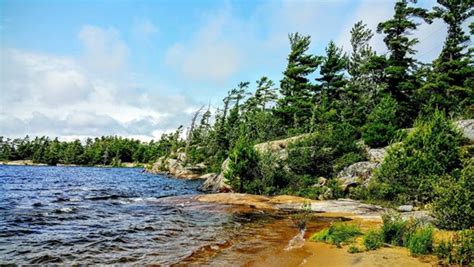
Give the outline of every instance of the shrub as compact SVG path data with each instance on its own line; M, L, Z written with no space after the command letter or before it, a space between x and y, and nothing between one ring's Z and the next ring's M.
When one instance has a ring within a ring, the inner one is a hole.
M356 143L358 137L356 129L348 123L335 123L333 124L321 125L319 129L306 138L290 144L288 150L288 165L293 173L297 175L308 175L312 177L332 177L341 169L352 163L356 160L364 159L362 149Z
M255 179L258 175L258 156L256 152L253 147L253 145L245 136L241 136L237 141L234 147L229 153L229 171L224 175L229 179L230 183L233 188L238 188L240 192L256 193L260 190L260 186L259 181Z
M408 228L408 221L402 220L399 214L393 213L387 213L382 215L383 224L381 230L384 242L389 243L394 245L403 246L404 242L403 238Z
M285 189L289 187L290 182L294 180L290 173L289 174L286 167L285 169L285 162L273 153L269 152L259 154L258 168L260 173L261 180L263 191L259 193L267 195L280 194Z
M436 222L439 227L454 230L466 229L472 227L474 223L474 161L470 160L466 167L462 170L461 175L457 182L454 177L449 176L445 177L436 186L435 191L437 196L434 201L432 207L433 216L438 220Z
M352 254L363 252L362 251L359 247L351 245L350 247L349 245L348 252Z
M367 123L362 129L362 136L364 143L372 147L382 147L388 145L391 140L395 137L397 133L397 129L396 122L397 118L396 114L397 110L397 103L394 99L389 96L386 96L377 104L369 115L367 119Z
M433 244L433 227L429 226L424 226L422 227L416 228L413 234L409 236L407 242L407 246L410 251L413 255L420 255L427 254L431 252L432 252Z
M352 225L343 223L333 223L328 229L324 229L310 237L310 240L315 241L320 241L329 243L340 247L342 243L350 242L357 236L362 234L360 230L356 225Z
M370 187L371 197L399 202L416 201L422 203L430 202L435 197L434 186L438 181L441 176L453 174L461 165L461 155L460 146L462 138L459 132L445 116L442 112L436 111L432 117L425 120L419 119L415 122L415 126L414 130L410 132L402 142L391 146L385 159L381 165L375 172L373 181Z
M440 260L446 264L457 264L461 266L469 266L473 263L474 253L474 230L464 230L459 232L455 233L451 240L447 241L442 240L439 245L435 247L434 251L436 255Z
M384 241L384 237L381 231L379 230L369 230L364 237L363 242L363 243L367 250L374 250L379 248L382 247Z

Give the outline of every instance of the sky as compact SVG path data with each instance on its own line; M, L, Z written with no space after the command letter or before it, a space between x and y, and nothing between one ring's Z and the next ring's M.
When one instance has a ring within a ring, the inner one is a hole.
M229 1L191 0L183 1L69 0L29 0L0 0L0 136L15 137L47 135L65 140L106 135L118 135L147 140L159 138L161 134L172 131L180 125L189 126L193 113L203 105L211 105L212 109L217 108L228 91L242 81L250 81L253 89L256 80L265 75L279 84L289 50L288 34L295 31L312 36L311 52L321 55L330 40L349 51L349 32L355 22L362 20L375 31L377 23L392 17L394 0L355 0L273 1L249 0ZM439 54L446 34L446 26L439 20L430 25L423 24L412 34L421 40L417 47L419 60L429 62ZM371 44L380 53L386 53L382 35L375 34ZM419 1L418 6L430 8L435 4L434 0Z

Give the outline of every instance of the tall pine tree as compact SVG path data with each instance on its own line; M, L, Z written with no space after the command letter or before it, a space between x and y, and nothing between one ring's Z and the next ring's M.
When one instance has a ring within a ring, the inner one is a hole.
M311 84L308 76L315 71L322 59L319 57L307 53L311 42L310 36L303 36L298 33L294 33L289 35L291 51L288 57L288 64L280 84L280 92L283 97L279 99L277 107L275 111L276 115L281 119L282 124L289 128L298 128L304 130L309 124L311 114L314 85Z
M431 108L441 109L454 115L461 114L469 116L474 115L474 104L473 100L474 88L474 70L472 56L472 51L468 50L469 35L465 33L462 26L464 22L474 14L474 2L470 0L438 0L438 5L433 8L435 17L441 19L447 24L448 28L447 36L442 50L439 56L434 62L433 71L429 76L428 81L420 90L419 94L422 100Z
M419 110L413 98L413 93L420 85L413 73L415 67L416 61L413 56L416 52L413 47L419 42L418 39L410 36L419 24L414 19L419 18L431 24L431 19L428 11L422 8L414 7L409 6L409 2L416 3L416 0L400 0L395 5L394 10L395 12L393 18L379 24L377 28L377 32L385 34L384 41L390 53L385 71L385 76L388 92L400 105L398 117L400 126L410 126L414 117L416 117Z

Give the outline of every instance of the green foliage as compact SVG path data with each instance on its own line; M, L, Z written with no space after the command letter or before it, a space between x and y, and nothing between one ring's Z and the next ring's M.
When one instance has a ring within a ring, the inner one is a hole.
M357 137L357 133L354 127L346 123L336 123L338 124L322 125L317 132L313 133L307 137L290 145L288 151L289 155L288 160L288 164L292 172L298 175L309 175L313 177L333 177L339 170L352 163L352 161L363 157L362 150L356 143ZM335 165L338 169L333 169ZM345 155L352 154L349 156Z
M226 172L226 177L234 188L238 188L239 192L258 193L260 190L261 192L260 185L256 180L258 176L258 156L256 152L253 147L253 145L243 134L237 141L234 147L229 154L229 169L227 173Z
M356 237L362 234L358 226L350 224L342 223L333 223L329 228L321 230L320 232L313 234L310 238L311 241L320 241L329 243L340 247L342 243L347 243L352 241Z
M329 104L336 100L340 99L340 91L342 91L347 81L344 75L348 62L348 58L343 52L342 48L338 48L332 40L328 45L326 49L326 55L324 58L320 67L320 73L321 77L317 78L317 81L321 82L319 86L320 90L319 94L322 99L320 99L320 102L327 101Z
M349 245L348 252L349 253L354 254L362 252L362 251L359 247L352 245L350 247Z
M471 266L474 261L474 230L465 230L454 233L451 239L447 241L443 240L433 249L438 258L445 264L450 264L448 265L457 264L460 266Z
M390 200L398 202L415 201L421 203L426 203L431 201L435 196L434 187L442 176L451 174L461 167L461 155L460 151L461 135L457 129L453 126L452 122L447 119L442 112L436 112L429 118L418 119L415 124L415 128L401 142L391 146L381 166L376 170L374 182L370 185L371 189L371 194L373 198Z
M408 221L403 221L399 214L393 213L387 213L382 216L383 224L381 230L383 237L384 242L395 245L402 246L404 245L404 237L408 229Z
M311 114L314 86L309 82L308 75L314 72L321 62L321 57L315 56L307 53L311 42L310 36L303 36L298 33L294 33L289 35L291 51L288 57L288 64L280 84L280 92L283 97L278 100L277 108L274 113L280 118L282 127L299 128L303 129L303 131L308 129Z
M419 23L414 19L420 19L431 24L431 18L427 10L422 8L409 6L410 0L402 0L395 3L393 18L378 24L377 32L385 34L384 41L390 53L384 72L385 74L384 79L388 86L387 91L397 102L399 106L397 110L397 124L401 126L408 127L418 112L412 96L415 90L420 84L420 82L413 73L416 61L413 56L416 52L413 48L419 41L415 38L411 38L411 32L417 29Z
M36 163L43 163L51 165L64 164L89 165L121 165L117 162L138 162L147 163L152 161L161 156L169 154L172 150L179 146L178 141L175 134L164 134L158 142L152 141L148 143L144 143L137 140L117 137L103 137L92 139L88 139L84 142L76 140L70 142L60 141L57 138L52 140L46 137L38 137L31 139L27 136L22 139L6 139L0 136L0 158L4 160L32 160Z
M396 111L397 113L397 103L394 99L389 96L386 96L377 104L369 115L367 119L367 123L362 129L362 137L365 143L366 144L371 147L382 147L386 146L393 140L397 133L398 128L396 124L397 118Z
M474 10L474 6L471 1L444 1L438 1L438 5L433 8L433 15L438 18L442 19L448 26L448 30L443 48L439 56L433 63L433 70L427 76L427 81L418 91L419 97L424 104L431 109L438 108L446 111L447 113L464 115L472 117L474 113L474 101L472 97L474 76L474 72L472 56L472 49L467 49L469 46L469 35L465 33L462 26L473 14Z
M437 220L437 225L442 228L454 230L467 229L474 226L474 162L471 158L462 171L458 180L451 176L443 177L435 187L436 198L434 200L432 206L432 211L434 216Z
M429 226L423 226L416 229L409 237L406 245L410 251L414 255L422 255L431 253L433 248L433 227Z
M364 245L367 250L375 250L381 247L383 247L382 246L384 242L384 236L381 230L374 230L372 229L367 232L364 237L363 242Z

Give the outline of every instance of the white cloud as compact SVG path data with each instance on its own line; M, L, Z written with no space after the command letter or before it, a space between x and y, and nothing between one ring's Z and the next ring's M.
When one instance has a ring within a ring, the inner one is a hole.
M127 48L117 32L92 26L85 26L79 35L85 46L84 54L78 58L28 52L16 49L4 49L0 55L0 135L15 137L28 135L40 135L57 136L66 139L82 136L118 135L134 137L146 140L159 137L161 133L170 131L178 126L189 122L189 110L196 106L193 100L181 95L165 94L158 89L137 90L137 86L143 86L133 81L134 77L122 71L127 68L126 54ZM96 54L100 54L102 50L106 54L91 58Z
M228 38L229 29L236 26L231 16L231 10L229 6L225 8L206 18L204 23L194 35L188 40L176 43L169 48L166 54L165 62L170 66L175 68L184 75L187 79L195 81L202 81L210 80L216 82L222 82L238 71L240 66L243 61L242 54L238 47L242 43L234 42Z
M78 35L79 40L81 41L84 47L84 52L83 59L86 66L92 71L107 75L116 75L125 69L129 51L126 45L122 40L118 31L113 28L108 28L106 29L94 26L88 25L82 28Z

